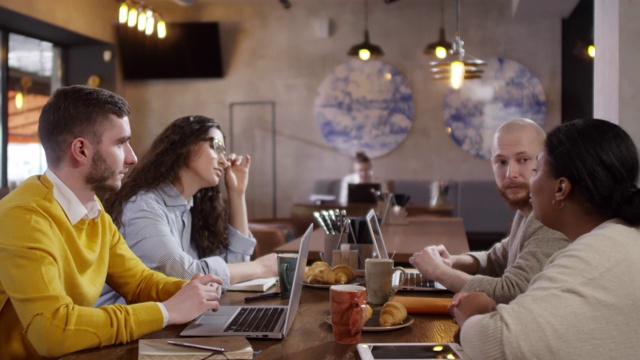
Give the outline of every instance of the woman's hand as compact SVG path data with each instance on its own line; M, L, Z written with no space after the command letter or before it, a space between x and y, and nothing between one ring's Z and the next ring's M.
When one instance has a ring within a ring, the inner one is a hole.
M496 302L486 294L482 292L472 292L470 293L462 292L456 294L453 298L452 303L449 308L449 312L457 323L459 327L462 327L465 321L472 316L480 314L484 314L492 312L496 310Z
M226 186L229 193L244 195L247 189L251 159L248 154L243 157L233 153L229 155L228 160L229 165L226 170Z

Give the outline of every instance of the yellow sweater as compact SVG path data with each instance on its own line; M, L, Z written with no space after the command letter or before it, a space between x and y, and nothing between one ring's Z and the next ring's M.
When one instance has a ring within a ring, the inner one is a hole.
M10 359L33 359L39 356L54 357L83 349L129 342L162 328L163 316L159 306L152 301L164 301L180 289L186 281L168 277L149 269L131 252L109 216L103 211L97 219L80 221L73 226L53 195L53 184L44 176L35 176L28 179L0 202L0 324L0 347L2 354ZM135 305L115 305L93 308L105 282Z

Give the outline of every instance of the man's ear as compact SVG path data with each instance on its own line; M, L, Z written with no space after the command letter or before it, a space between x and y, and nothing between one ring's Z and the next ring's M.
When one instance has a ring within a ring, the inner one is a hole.
M568 196L572 189L572 185L570 181L566 178L565 177L561 177L561 178L557 180L557 184L555 192L555 199L559 201L565 200Z
M77 163L82 164L87 163L89 160L91 152L91 146L87 140L83 138L75 138L71 144L71 156Z

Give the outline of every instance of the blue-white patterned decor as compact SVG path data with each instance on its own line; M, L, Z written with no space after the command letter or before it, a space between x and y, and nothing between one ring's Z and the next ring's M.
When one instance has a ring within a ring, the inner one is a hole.
M466 80L459 91L450 89L445 97L444 104L445 125L450 129L450 133L455 142L464 150L477 157L490 160L493 135L499 126L505 122L515 117L522 117L530 119L544 127L546 112L546 97L541 83L526 67L515 61L499 57L486 59L485 71L481 79Z
M365 151L372 159L388 153L398 146L406 137L411 128L413 119L413 97L408 83L398 70L389 65L377 60L362 61L350 60L337 66L323 81L318 90L314 106L315 119L325 140L333 147L346 154L353 155L360 150Z

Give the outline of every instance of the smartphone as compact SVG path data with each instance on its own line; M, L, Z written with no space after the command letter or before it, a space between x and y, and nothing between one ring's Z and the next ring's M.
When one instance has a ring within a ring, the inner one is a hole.
M362 360L374 360L391 359L395 360L416 359L462 359L469 360L470 356L466 355L460 345L453 343L361 343L357 345L357 350Z

